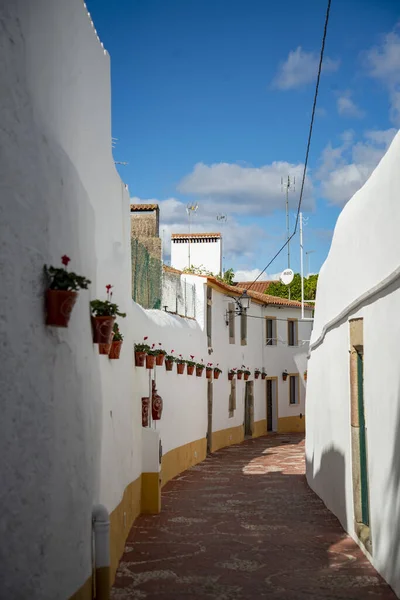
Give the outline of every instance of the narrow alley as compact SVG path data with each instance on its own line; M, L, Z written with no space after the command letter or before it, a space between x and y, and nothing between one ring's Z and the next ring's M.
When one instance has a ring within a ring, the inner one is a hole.
M380 577L355 543L342 529L339 523L307 485L304 473L304 439L301 433L258 438L223 449L167 484L163 491L163 509L160 515L139 517L130 533L112 593L113 600L129 598L176 600L185 598L231 600L265 598L272 600L295 599L396 599L395 595Z

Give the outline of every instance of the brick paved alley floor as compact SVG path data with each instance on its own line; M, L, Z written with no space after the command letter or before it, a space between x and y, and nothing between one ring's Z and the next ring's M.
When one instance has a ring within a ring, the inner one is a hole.
M305 599L309 600L332 599L394 600L396 596L375 571L357 546L343 531L339 523L307 485L304 474L304 441L302 436L289 434L257 438L219 451L167 484L163 490L163 509L160 515L139 517L130 533L111 596L113 600L125 599L170 600L190 599L207 600L231 600L267 598L271 600Z

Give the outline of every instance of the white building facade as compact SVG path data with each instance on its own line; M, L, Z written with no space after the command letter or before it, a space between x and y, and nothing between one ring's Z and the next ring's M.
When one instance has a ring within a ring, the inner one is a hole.
M221 274L222 270L222 238L220 233L195 233L191 234L171 234L171 266L176 269L183 270L190 267L203 268L207 271L217 275Z
M400 301L400 238L399 234L400 206L398 199L400 184L400 136L398 132L387 153L367 182L346 205L338 219L328 257L321 270L318 284L315 320L310 349L306 407L307 429L306 443L307 477L310 485L369 557L375 567L400 597L400 374L398 344L400 333L399 305Z

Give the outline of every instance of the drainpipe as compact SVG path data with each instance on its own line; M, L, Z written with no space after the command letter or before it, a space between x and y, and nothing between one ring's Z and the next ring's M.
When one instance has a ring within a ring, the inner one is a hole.
M95 572L95 596L96 600L109 600L110 596L110 552L109 533L110 527L109 514L106 508L102 505L97 505L93 507L92 516L92 520L94 535Z

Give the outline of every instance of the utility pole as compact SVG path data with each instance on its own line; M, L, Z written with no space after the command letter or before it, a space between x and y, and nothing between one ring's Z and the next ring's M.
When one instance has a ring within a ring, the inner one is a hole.
M300 249L300 264L301 286L301 319L304 320L304 284L303 261L303 216L300 211L299 218L299 227Z
M220 274L222 277L225 272L225 258L223 254L223 236L221 236L221 270ZM227 222L227 215L223 214L218 214L216 218L219 223L221 223L221 229L223 229L223 227Z
M292 183L289 174L285 183L282 176L281 181L281 190L285 191L286 199L286 221L287 243L287 268L290 269L290 244L289 240L290 236L289 208L289 191L295 191L295 176ZM288 295L290 301L290 288L289 286Z
M190 246L191 223L191 219L192 215L196 214L196 213L198 209L198 204L196 203L189 203L187 206L186 210L188 215L189 227L188 249L188 268L190 269L191 265Z

